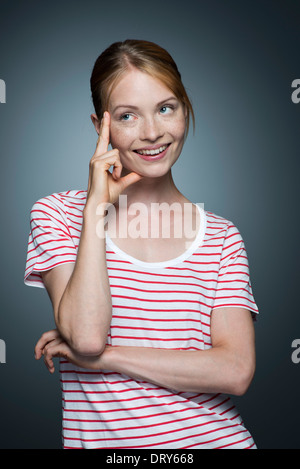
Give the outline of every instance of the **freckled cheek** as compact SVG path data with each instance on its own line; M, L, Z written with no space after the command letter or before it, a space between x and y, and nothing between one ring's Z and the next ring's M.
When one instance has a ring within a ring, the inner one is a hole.
M127 128L126 129L124 125L123 128L120 128L116 125L111 125L110 141L113 148L115 148L119 149L121 153L125 151L126 151L132 147L132 143L135 139L136 138L135 133L132 129Z
M173 121L172 121L166 130L171 135L176 139L182 139L184 136L186 125L185 119L177 119Z

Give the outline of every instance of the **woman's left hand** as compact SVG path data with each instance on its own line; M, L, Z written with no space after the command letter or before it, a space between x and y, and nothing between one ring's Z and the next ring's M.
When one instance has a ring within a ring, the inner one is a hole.
M108 345L102 355L98 356L82 356L74 352L64 339L62 337L57 329L53 329L42 334L35 347L35 357L38 361L43 356L44 358L44 362L50 373L54 373L55 369L54 365L53 358L58 357L63 358L79 367L91 369L103 369L105 352L109 347Z

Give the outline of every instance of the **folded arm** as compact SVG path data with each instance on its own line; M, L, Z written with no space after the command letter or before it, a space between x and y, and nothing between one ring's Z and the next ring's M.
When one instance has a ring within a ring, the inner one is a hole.
M45 349L45 338L39 343L37 350L38 359L44 351L45 361L50 370L53 371L53 356L62 356L79 366L99 370L108 370L125 374L135 379L145 381L180 392L187 392L224 393L236 395L241 395L245 393L251 383L255 369L255 343L253 322L249 311L242 308L227 308L214 309L212 313L211 324L212 347L206 350L192 351L158 349L152 348L124 346L116 347L107 346L101 356L89 358L74 354L65 343L48 342Z
M221 308L213 311L211 324L212 348L207 350L193 351L157 349L138 347L112 347L106 352L106 357L102 357L102 365L117 372L126 374L135 379L145 380L177 391L215 393L226 393L238 395L244 394L248 388L253 377L255 365L254 329L250 311L238 308Z

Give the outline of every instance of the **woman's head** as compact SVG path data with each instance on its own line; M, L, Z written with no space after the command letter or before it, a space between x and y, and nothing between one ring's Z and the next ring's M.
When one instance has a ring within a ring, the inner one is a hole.
M175 62L167 51L153 42L138 40L126 40L123 42L118 42L114 43L103 52L95 62L90 81L93 102L96 114L99 120L102 118L104 111L108 109L108 105L112 91L124 74L131 69L134 68L151 76L159 80L174 94L184 107L186 111L186 135L189 129L190 117L192 117L194 124L194 115L192 106L181 80L181 76Z

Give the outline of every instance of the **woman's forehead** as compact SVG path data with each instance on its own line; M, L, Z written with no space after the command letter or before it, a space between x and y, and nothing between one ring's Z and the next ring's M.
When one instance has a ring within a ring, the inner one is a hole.
M141 101L163 101L173 97L176 98L173 92L160 80L152 76L148 73L135 69L127 70L112 88L110 95L110 105L113 107L117 106L121 101L128 100L123 104L129 104L129 100L132 105L138 104Z

